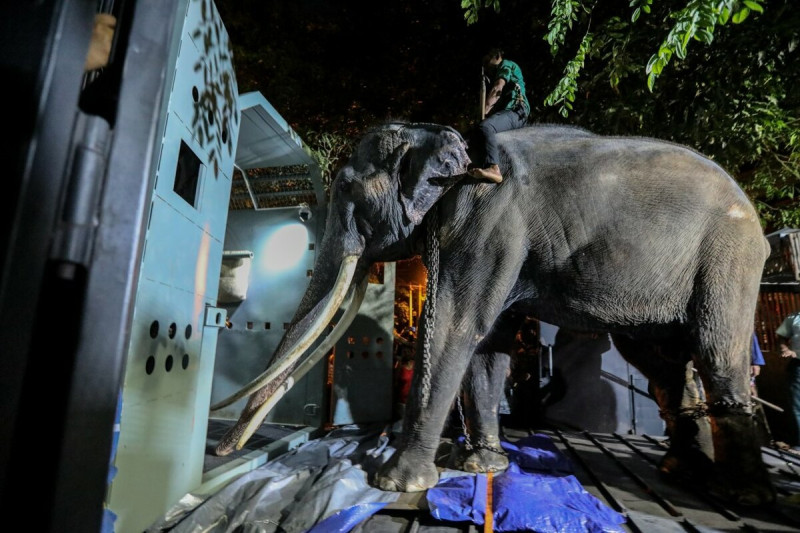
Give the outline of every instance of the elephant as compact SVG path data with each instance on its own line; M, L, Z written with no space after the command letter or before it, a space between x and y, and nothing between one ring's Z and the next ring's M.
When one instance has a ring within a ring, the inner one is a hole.
M333 181L326 227L312 279L293 319L265 372L231 397L211 407L215 410L250 395L237 423L220 442L215 453L223 455L243 445L281 395L341 336L352 316L342 317L327 338L306 358L302 358L330 322L344 298L354 298L347 312L354 316L371 263L422 256L429 273L428 293L420 326L415 375L397 450L377 474L374 483L383 490L412 492L428 489L439 481L434 458L448 414L462 386L472 398L465 413L471 446L459 453L457 464L467 471L500 471L509 464L500 446L497 405L508 363L502 340L521 313L579 332L608 334L623 357L648 378L671 439L658 470L667 477L696 476L719 495L743 505L769 504L776 499L756 434L749 380L749 349L761 276L769 248L751 200L719 165L688 147L652 138L598 135L578 127L538 124L498 134L503 183L481 182L467 175L471 154L465 138L451 126L423 123L387 122L366 133Z

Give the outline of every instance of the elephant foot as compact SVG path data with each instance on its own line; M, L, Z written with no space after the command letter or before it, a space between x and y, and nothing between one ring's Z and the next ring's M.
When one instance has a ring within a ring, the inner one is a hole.
M403 492L420 492L437 485L439 478L439 472L432 461L408 459L398 450L381 468L376 475L374 485L384 491Z
M731 405L718 402L714 407L717 415L713 418L715 454L714 469L710 478L709 489L712 494L738 505L749 507L772 504L776 499L776 492L771 482L769 473L763 461L761 448L754 420L751 414L745 410L746 405L735 404Z
M453 468L462 471L472 473L482 473L503 471L508 468L509 462L506 453L500 448L492 448L484 447L468 449L464 447L458 447L453 456L452 461Z
M713 464L711 460L704 452L697 448L681 449L674 449L670 448L662 458L658 468L660 474L668 480L682 482L695 482L707 480L712 475Z
M771 482L765 468L760 468L755 472L745 472L739 469L717 465L715 469L715 474L709 484L709 490L714 496L744 507L753 507L771 505L776 501L776 491Z

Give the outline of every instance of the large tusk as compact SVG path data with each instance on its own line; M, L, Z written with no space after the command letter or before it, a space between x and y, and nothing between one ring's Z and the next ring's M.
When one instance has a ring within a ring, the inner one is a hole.
M240 450L260 426L264 419L278 401L323 357L327 354L344 334L355 318L362 303L367 289L369 276L365 275L363 279L356 288L350 304L333 330L313 353L308 357L296 368L285 382L274 392L272 396L259 407L250 420L239 439L236 446L236 450Z
M319 315L309 327L303 335L282 358L237 392L210 407L211 411L219 410L249 395L263 387L282 373L293 364L314 342L333 318L344 299L350 286L359 256L346 256L343 261L333 289L333 293L328 303Z
M344 334L355 318L362 303L365 296L368 285L369 277L365 276L355 289L352 300L347 309L331 332L315 351L310 355L290 374L290 378L296 383L325 355L329 352Z

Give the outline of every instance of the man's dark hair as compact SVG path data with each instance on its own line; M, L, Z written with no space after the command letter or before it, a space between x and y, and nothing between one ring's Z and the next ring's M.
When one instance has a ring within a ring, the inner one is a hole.
M492 47L488 49L484 55L484 57L496 58L497 57L502 57L504 54L503 50L499 47Z

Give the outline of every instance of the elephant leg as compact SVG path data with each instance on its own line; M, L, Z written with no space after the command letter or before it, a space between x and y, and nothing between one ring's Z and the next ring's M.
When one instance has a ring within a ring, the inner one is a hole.
M521 246L515 251L507 242L505 247L498 247L494 260L487 256L484 249L469 247L469 253L480 251L481 257L451 256L448 262L443 253L436 298L426 300L420 328L421 342L416 354L415 370L403 425L403 435L395 453L379 471L375 480L377 486L384 490L412 492L424 490L436 484L439 475L434 463L444 425L477 347L488 337L503 308L524 259ZM494 372L486 371L486 378L500 383L490 395L479 394L476 406L481 415L473 420L482 434L497 436L497 421L490 421L492 410L496 414L502 382ZM428 324L429 306L433 304L434 323ZM430 325L432 332L429 338L429 350L424 349ZM481 265L480 269L467 269L464 265ZM497 374L504 375L504 369Z
M452 464L454 468L468 472L493 472L505 470L509 464L506 454L500 444L500 433L498 408L506 377L510 364L510 357L507 353L496 352L492 353L475 353L464 381L465 399L463 407L467 434L464 441L454 452Z
M434 463L436 452L439 447L442 430L450 412L475 346L464 336L450 332L432 337L428 355L424 353L424 342L419 342L415 360L415 369L403 421L403 432L396 446L397 450L381 468L375 477L375 485L383 490L407 492L418 492L434 486L438 481L438 471ZM423 315L420 325L420 337L426 334L426 320Z
M620 354L647 377L666 426L670 446L659 465L659 471L667 477L688 478L698 477L703 478L710 475L713 459L713 447L710 423L706 415L705 405L688 349L684 346L673 342L654 343L650 341L636 340L620 335L612 335L612 339Z
M458 447L453 457L454 468L469 472L492 472L505 470L509 465L507 456L500 444L500 429L498 408L510 370L510 360L516 334L521 326L525 316L518 312L508 310L501 314L488 336L479 344L471 360L463 385L465 396L464 409L467 431L467 437L462 445Z
M714 473L710 488L715 493L738 504L750 506L773 502L776 494L762 459L760 443L749 381L751 339L754 313L741 310L748 307L733 305L718 315L701 317L697 331L697 349L693 355L694 363L703 382L711 425L714 449Z
M760 284L761 270L751 267L760 263L762 250L738 240L717 239L709 243L708 257L723 259L705 265L695 284L695 292L689 305L693 361L704 386L712 432L714 451L714 474L709 487L711 491L738 504L750 506L774 502L776 494L762 457L750 385L751 347L754 318ZM760 232L750 242L761 242Z
M714 476L711 482L711 489L721 496L743 505L755 505L774 502L775 492L761 456L761 446L755 419L755 411L751 398L748 375L752 323L749 328L742 328L743 334L734 335L735 340L726 345L715 340L713 348L704 342L700 342L700 348L694 358L705 389L714 447Z

